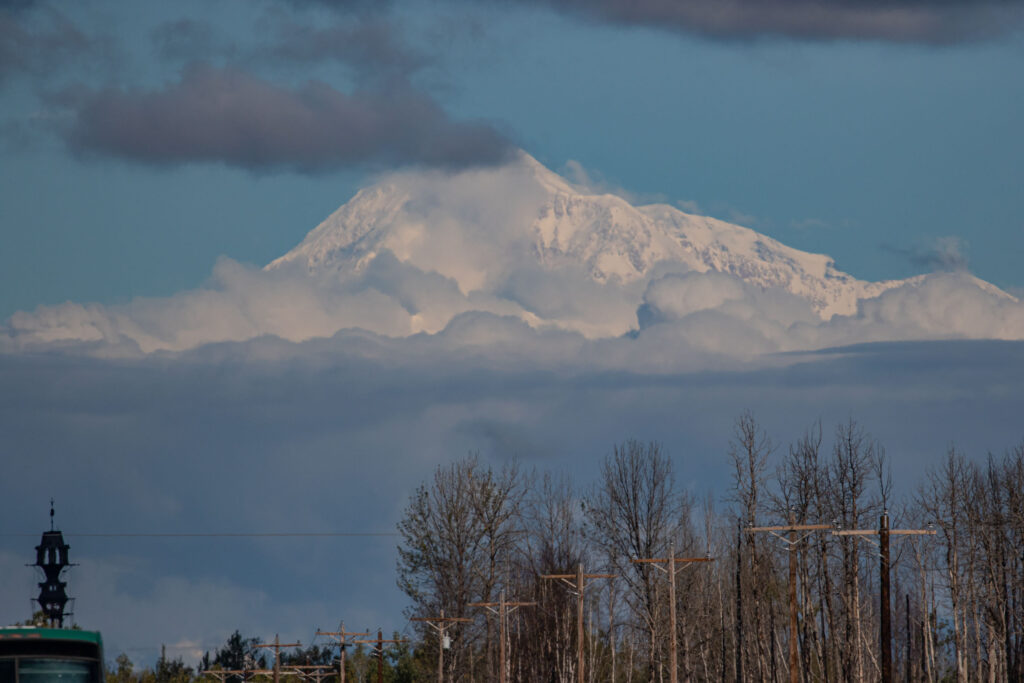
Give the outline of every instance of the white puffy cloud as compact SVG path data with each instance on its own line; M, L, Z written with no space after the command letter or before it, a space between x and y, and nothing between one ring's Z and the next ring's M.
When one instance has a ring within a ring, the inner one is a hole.
M823 339L819 346L838 343L849 334L859 341L876 341L918 339L990 339L1013 340L1024 339L1024 303L963 272L931 274L921 281L891 290L876 298L862 301L856 316L833 319L824 329Z
M809 350L866 342L937 339L1024 339L1024 303L962 272L936 273L861 301L855 315L819 319L806 300L779 289L762 289L723 273L666 273L643 283L596 282L579 269L546 270L528 262L512 269L491 287L465 293L455 279L405 263L384 251L358 273L311 276L295 266L264 270L221 259L206 287L165 298L140 298L119 306L67 303L12 315L0 344L10 352L44 348L68 348L97 355L133 355L164 351L180 352L213 343L238 342L269 335L293 342L332 337L344 329L359 329L394 339L440 334L436 343L462 345L467 338L461 316L472 313L517 319L521 325L502 324L484 336L493 344L523 344L524 336L557 330L611 343L589 347L592 353L619 345L626 348L609 353L597 364L621 365L617 358L640 344L664 343L666 352L694 350L745 358L772 352Z
M815 315L806 301L780 290L762 290L725 275L716 273L671 275L650 282L638 315L644 332L666 325L680 338L697 347L731 355L748 356L766 352L811 350L868 342L943 339L1024 339L1024 303L965 273L935 273L884 292L878 297L862 300L853 316L834 316L825 322Z

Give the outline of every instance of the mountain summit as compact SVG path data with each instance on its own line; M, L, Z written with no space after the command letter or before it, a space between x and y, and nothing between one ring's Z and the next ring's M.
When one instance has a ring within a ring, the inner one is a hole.
M763 289L780 288L807 300L820 318L854 314L859 300L870 298L907 281L863 282L837 269L832 257L795 250L751 229L712 218L690 214L663 203L636 207L617 195L593 193L555 174L525 153L506 167L458 173L396 174L359 192L307 235L301 244L266 267L270 270L299 265L313 274L359 272L387 250L401 262L454 279L464 295L477 291L494 293L513 265L531 261L542 269L581 268L596 282L635 287L659 271L725 273Z

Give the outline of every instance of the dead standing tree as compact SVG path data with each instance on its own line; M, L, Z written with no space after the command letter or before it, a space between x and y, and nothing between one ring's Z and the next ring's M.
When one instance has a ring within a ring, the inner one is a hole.
M521 509L522 543L513 565L516 595L530 596L539 603L537 608L520 612L516 616L517 627L512 633L516 641L512 652L513 668L521 680L569 681L575 678L575 655L559 644L571 642L576 624L576 604L569 592L538 577L542 575L571 573L578 565L587 563L580 517L580 505L569 477L546 474L531 476L527 496Z
M765 573L769 568L763 563L756 538L751 534L745 535L746 553L743 552L744 534L738 532L736 542L736 632L735 639L737 680L741 683L746 680L747 663L751 657L746 650L748 643L753 642L757 647L753 680L764 680L769 676L763 643L774 637L762 628L762 609L761 588L767 584ZM732 500L737 506L737 520L740 528L752 526L762 505L761 496L763 491L768 458L774 450L773 442L758 425L751 413L745 412L737 420L729 447L729 456L733 466ZM753 605L754 638L747 638L745 617L750 605ZM744 567L744 555L749 562L749 568Z
M868 497L868 484L872 475L872 465L879 447L857 423L851 420L837 427L832 461L828 471L828 499L831 507L833 524L838 528L851 529L859 528L864 518L879 512L877 502ZM865 681L865 652L870 646L863 636L862 601L862 553L852 537L842 537L839 542L842 607L842 622L846 647L839 649L843 675L846 680Z
M787 546L790 563L795 559L799 589L797 612L801 616L799 634L799 667L808 681L822 680L827 682L834 679L836 639L830 637L834 615L832 599L832 584L828 563L828 548L829 538L828 534L814 534L813 542L808 538ZM811 519L830 519L824 498L826 487L824 466L820 459L822 436L821 424L817 421L789 450L789 454L777 471L778 494L773 497L774 514L801 523Z
M436 614L442 610L451 617L467 618L467 604L474 601L491 601L500 587L515 550L520 531L516 527L523 489L518 471L514 466L496 472L481 464L478 457L471 456L435 471L431 485L422 485L414 492L397 528L402 536L397 569L399 586L412 600L411 612L415 614ZM486 644L485 636L472 623L458 621L452 628L455 645L447 662L450 678L471 678L481 641ZM495 674L494 659L487 650L487 675Z
M658 626L660 611L655 572L649 564L633 564L630 559L664 556L673 540L685 548L690 502L675 490L671 462L656 442L645 444L632 440L614 447L611 455L602 463L599 483L587 498L585 511L588 535L626 585L626 600L635 615L644 625L649 634L648 667L649 680L654 680L658 659Z

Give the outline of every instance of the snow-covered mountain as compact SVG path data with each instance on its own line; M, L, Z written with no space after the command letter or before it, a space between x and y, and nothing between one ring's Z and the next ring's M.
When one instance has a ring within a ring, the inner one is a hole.
M689 214L666 204L634 206L617 195L592 193L573 185L523 152L518 161L504 169L475 171L476 178L466 187L466 175L435 174L425 181L423 174L397 175L364 189L309 233L302 243L267 266L268 271L296 264L312 273L357 273L387 249L405 263L452 278L465 295L475 291L493 291L510 262L531 258L543 269L552 270L567 266L582 267L596 282L628 285L648 279L659 265L679 271L726 273L762 288L781 288L808 300L822 319L855 313L858 300L874 297L907 281L864 282L836 269L832 257L795 250L751 229L712 218Z
M767 352L815 349L858 342L963 338L1024 339L1024 303L965 272L931 274L901 281L864 282L838 270L830 257L796 250L747 228L662 205L635 206L621 197L576 186L524 154L504 166L451 173L419 169L388 174L340 207L291 251L259 270L222 258L205 287L160 299L137 298L121 306L69 303L14 314L0 329L0 351L77 343L101 353L180 351L212 343L272 336L295 342L333 337L343 330L358 330L394 340L436 334L433 342L491 349L517 347L526 340L642 340L649 349L661 349L669 355L650 358L653 364L672 362L681 348L748 357ZM632 359L637 346L597 344L614 358Z

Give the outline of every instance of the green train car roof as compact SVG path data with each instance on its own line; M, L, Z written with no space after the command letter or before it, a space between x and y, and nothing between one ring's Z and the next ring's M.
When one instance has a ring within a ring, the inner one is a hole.
M102 641L100 632L71 629L37 628L27 627L0 627L0 641L13 640L55 640L85 642L102 646Z

